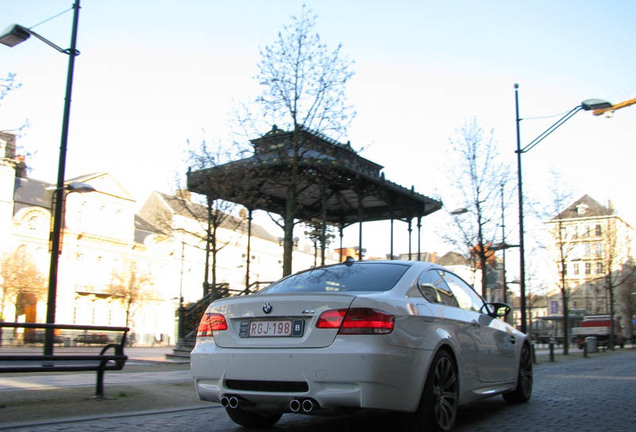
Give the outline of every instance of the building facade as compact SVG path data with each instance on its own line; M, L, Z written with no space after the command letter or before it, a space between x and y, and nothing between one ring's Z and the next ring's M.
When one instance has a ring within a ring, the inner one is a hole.
M615 284L620 283L622 271L633 260L633 249L634 229L615 212L611 203L606 207L600 204L588 195L584 195L545 224L554 242L550 246L551 262L555 262L553 272L555 289L548 293L549 310L551 315L563 315L563 302L561 291L563 284L568 297L568 306L570 314L576 316L610 313L610 299L611 293L608 284L611 276ZM618 287L612 286L613 291Z
M55 322L68 324L129 326L138 344L174 343L178 307L200 300L204 292L204 280L214 266L217 283L236 293L243 291L247 283L253 290L282 276L282 248L277 237L258 224L251 224L249 237L247 218L228 215L216 231L217 250L213 260L206 258L207 207L191 201L187 195L174 196L153 192L139 211L134 199L110 173L95 173L72 179L66 183L90 185L95 191L82 193L66 191L64 203L65 212L59 261ZM55 185L27 177L23 162L15 154L15 136L3 133L0 137L0 270L6 270L6 281L0 275L0 318L6 321L45 322L47 303L47 283L50 259L51 201ZM314 266L316 252L311 244L302 242L294 248L294 271ZM8 276L21 268L14 258L16 252L35 267L34 276L21 286L12 286ZM20 334L3 333L4 343L18 343ZM338 262L337 254L327 254L327 263Z

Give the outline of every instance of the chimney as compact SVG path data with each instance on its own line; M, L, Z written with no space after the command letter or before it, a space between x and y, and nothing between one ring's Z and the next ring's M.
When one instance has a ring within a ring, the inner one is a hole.
M27 170L26 160L25 156L21 155L18 155L15 159L16 177L21 178L27 178L27 174L28 168Z
M16 155L17 143L17 138L16 134L0 131L0 159L12 165L15 169L17 178L27 178L27 169L25 156L20 155Z

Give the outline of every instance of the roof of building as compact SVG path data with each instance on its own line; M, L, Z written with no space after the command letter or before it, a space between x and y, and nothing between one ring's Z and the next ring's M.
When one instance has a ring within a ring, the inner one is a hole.
M143 244L148 236L154 234L163 234L163 231L158 228L140 216L135 214L134 218L135 230L135 242L138 243Z
M174 213L183 217L194 219L201 221L207 221L208 214L206 206L196 203L184 198L157 192L157 193L167 204ZM223 218L221 222L221 227L238 232L243 234L247 233L247 225L246 220L229 214L224 214ZM252 223L251 228L251 236L260 238L271 241L277 241L276 237L269 233L265 228L260 225Z
M15 178L14 200L14 214L26 207L32 207L34 206L44 208L50 210L52 206L52 194L55 187L54 185L48 182L27 178Z
M586 218L602 216L609 216L615 214L612 208L605 207L586 194L580 198L552 219L551 220Z
M459 253L451 251L445 254L441 257L437 259L436 263L440 265L448 267L458 265L469 265L470 261L465 257Z

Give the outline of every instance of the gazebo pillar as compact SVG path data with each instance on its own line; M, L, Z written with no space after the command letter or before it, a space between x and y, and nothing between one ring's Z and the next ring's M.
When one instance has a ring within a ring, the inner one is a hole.
M212 206L213 198L208 194L206 197L207 205L207 216L206 239L205 259L204 272L203 293L203 297L206 297L210 292L209 274L210 262L210 252L211 254L210 245L211 234Z
M250 274L251 252L251 237L252 213L252 209L248 209L247 216L247 243L246 264L245 287L245 293L249 295L250 279Z
M421 261L422 257L421 256L421 226L422 228L421 221L422 217L420 216L417 217L418 239L417 241L418 253L418 261Z
M362 261L362 247L363 241L362 243L363 233L362 231L363 217L362 196L361 193L358 193L358 209L359 231L359 241L358 260Z
M412 260L412 220L410 217L408 220L408 248L409 260Z
M321 230L320 234L321 256L321 265L324 266L325 264L326 236L327 224L327 202L326 191L324 185L321 185Z
M340 249L339 247L339 261L342 262L343 262L343 248L344 228L344 224L341 224L339 227Z
M390 260L393 260L394 254L394 248L393 250L394 242L394 220L392 217L390 220Z

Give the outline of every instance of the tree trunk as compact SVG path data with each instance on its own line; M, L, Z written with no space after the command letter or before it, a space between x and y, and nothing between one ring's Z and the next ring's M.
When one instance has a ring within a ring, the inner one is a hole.
M283 250L284 254L283 261L283 277L292 274L292 264L294 243L293 239L294 217L295 210L296 190L295 185L290 185L287 196L286 211L284 219L284 233Z

